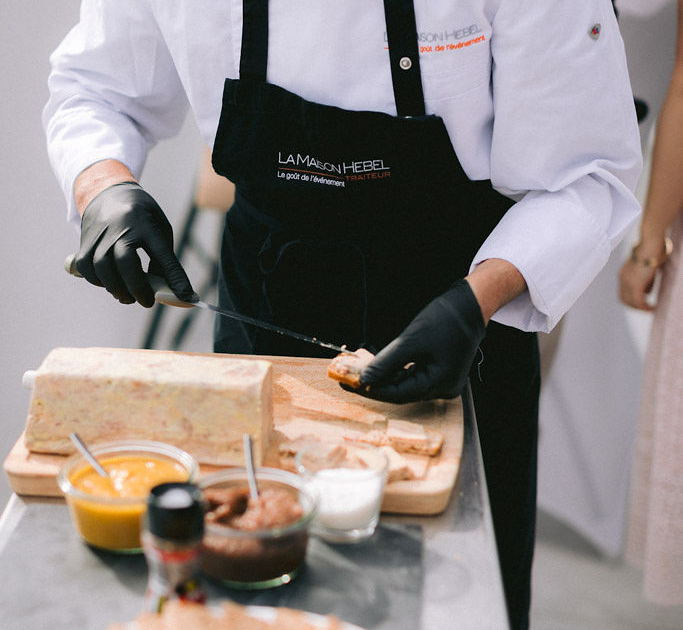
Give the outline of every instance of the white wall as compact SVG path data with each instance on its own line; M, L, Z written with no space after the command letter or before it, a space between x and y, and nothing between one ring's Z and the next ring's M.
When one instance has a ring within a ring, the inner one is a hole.
M634 93L647 101L650 106L650 115L641 125L641 138L646 139L664 98L670 74L673 67L677 20L677 0L616 0L620 13L620 27L625 43Z

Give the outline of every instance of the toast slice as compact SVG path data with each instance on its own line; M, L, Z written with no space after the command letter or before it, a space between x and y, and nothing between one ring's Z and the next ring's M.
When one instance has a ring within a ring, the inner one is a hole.
M336 356L331 362L328 367L328 376L331 378L347 385L354 389L359 389L361 385L360 380L360 371L374 359L374 355L365 349L361 348L353 352L345 352Z

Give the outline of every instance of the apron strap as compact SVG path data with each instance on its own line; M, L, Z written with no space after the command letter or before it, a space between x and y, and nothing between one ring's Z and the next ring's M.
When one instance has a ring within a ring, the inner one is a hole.
M385 16L393 87L398 116L420 116L425 114L424 98L420 70L419 53L413 0L384 0ZM243 0L243 21L240 66L240 78L261 81L266 81L268 45L268 0Z
M266 77L268 46L268 0L243 0L243 20L240 65L240 78L265 82Z
M398 116L420 116L425 114L424 100L420 69L418 42L413 0L384 0L385 16L393 86Z

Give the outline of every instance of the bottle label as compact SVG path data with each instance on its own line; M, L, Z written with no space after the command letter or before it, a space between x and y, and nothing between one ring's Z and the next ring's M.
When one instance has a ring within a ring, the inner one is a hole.
M193 548L181 550L166 550L148 546L145 550L149 571L145 609L151 612L161 612L165 602L174 599L199 603L205 603L206 597L198 573L199 552L197 548Z

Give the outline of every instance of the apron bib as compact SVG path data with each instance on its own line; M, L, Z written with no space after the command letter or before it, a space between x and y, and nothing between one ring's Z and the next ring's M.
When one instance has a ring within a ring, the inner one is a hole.
M395 338L425 305L466 274L476 251L513 202L492 189L489 181L471 182L461 167L441 117L425 114L412 0L384 3L397 117L378 112L346 110L309 101L265 80L268 48L268 0L245 0L240 79L225 81L222 110L213 153L213 168L236 184L236 202L227 215L221 262L220 304L224 306L333 343L378 350ZM219 317L215 342L216 351L330 357L329 351L318 351L312 346Z

